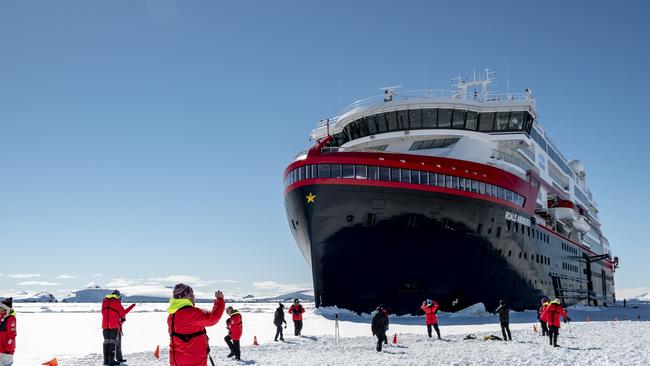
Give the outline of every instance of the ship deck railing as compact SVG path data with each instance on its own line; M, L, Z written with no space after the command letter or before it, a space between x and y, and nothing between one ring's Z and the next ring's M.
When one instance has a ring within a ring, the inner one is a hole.
M369 97L353 102L341 111L340 116L344 115L359 108L367 107L377 105L384 103L390 104L391 103L408 101L417 102L440 101L459 101L464 100L477 103L493 103L532 102L530 96L524 93L488 93L486 97L479 93L479 94L468 93L464 98L460 91L440 90L415 90L411 91L397 91L392 95L392 99L386 101L383 94ZM334 117L327 120L320 121L318 127L324 127L328 123L333 124L337 122L340 117Z

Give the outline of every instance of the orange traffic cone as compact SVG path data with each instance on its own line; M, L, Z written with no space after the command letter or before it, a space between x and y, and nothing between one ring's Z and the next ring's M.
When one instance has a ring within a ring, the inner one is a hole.
M159 344L154 352L154 357L157 359L161 358L160 357L160 349Z
M535 324L533 324L533 332L536 333L537 333L537 329Z
M259 346L259 344L255 335L254 338L253 345L255 346Z
M395 332L393 340L393 344L397 344L397 336Z
M55 358L53 358L53 359L44 363L42 363L42 365L49 366L58 366L58 360Z

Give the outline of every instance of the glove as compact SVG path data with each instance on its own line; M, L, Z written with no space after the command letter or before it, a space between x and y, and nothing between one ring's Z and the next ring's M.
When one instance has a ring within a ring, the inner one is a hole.
M121 321L121 323L124 323L126 320L126 318L122 318Z

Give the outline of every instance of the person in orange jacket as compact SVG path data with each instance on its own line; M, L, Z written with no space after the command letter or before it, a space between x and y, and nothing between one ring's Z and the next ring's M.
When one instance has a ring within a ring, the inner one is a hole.
M300 301L296 298L293 305L289 309L287 313L292 314L292 318L294 323L294 332L295 336L300 336L303 325L302 318L302 314L306 311L299 302Z
M209 352L208 339L205 328L217 324L223 313L225 307L224 294L220 291L216 291L212 310L208 311L195 307L195 297L192 287L180 283L175 285L168 309L168 317L167 321L170 338L170 349L169 354L170 366L206 366Z
M104 365L120 365L120 363L126 361L122 356L120 331L123 323L126 319L126 312L121 302L121 295L119 290L115 290L110 294L106 295L102 303L102 330L104 339L103 346Z
M438 325L438 320L436 314L439 306L437 302L431 300L427 300L422 303L421 309L425 312L426 318L426 322L427 330L429 338L432 338L432 326L436 332L439 340L441 338L440 331Z
M564 317L566 321L572 320L568 316L566 312L562 307L559 299L555 299L549 303L549 304L544 310L540 318L540 319L548 323L550 344L555 347L559 347L557 343L557 339L559 335L560 321L560 316Z
M537 313L537 317L540 323L541 331L542 329L541 335L543 336L547 336L548 334L548 329L547 324L543 319L542 321L541 315L549 304L549 300L546 296L541 299L541 305Z
M229 319L225 322L228 330L228 335L224 337L224 339L230 349L230 353L226 356L230 358L234 356L235 360L240 360L241 353L240 348L240 340L243 330L243 326L241 314L230 306L226 308L226 312L229 316Z
M13 365L13 357L15 350L15 342L17 334L17 328L16 313L12 308L13 304L13 300L11 297L5 299L0 302L0 366L9 366Z

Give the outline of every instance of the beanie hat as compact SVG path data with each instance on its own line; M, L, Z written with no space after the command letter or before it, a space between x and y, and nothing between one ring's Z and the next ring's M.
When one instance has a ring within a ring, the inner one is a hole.
M279 307L282 308L284 308L284 305L281 303L279 303Z
M194 296L194 294L193 290L190 286L181 283L177 284L176 284L173 290L173 298L178 299L186 298L190 298Z
M116 289L116 290L113 291L112 294L117 296L120 297L121 297L121 295L120 291Z
M12 296L1 301L1 303L5 305L10 308L12 308L13 297L12 299Z

